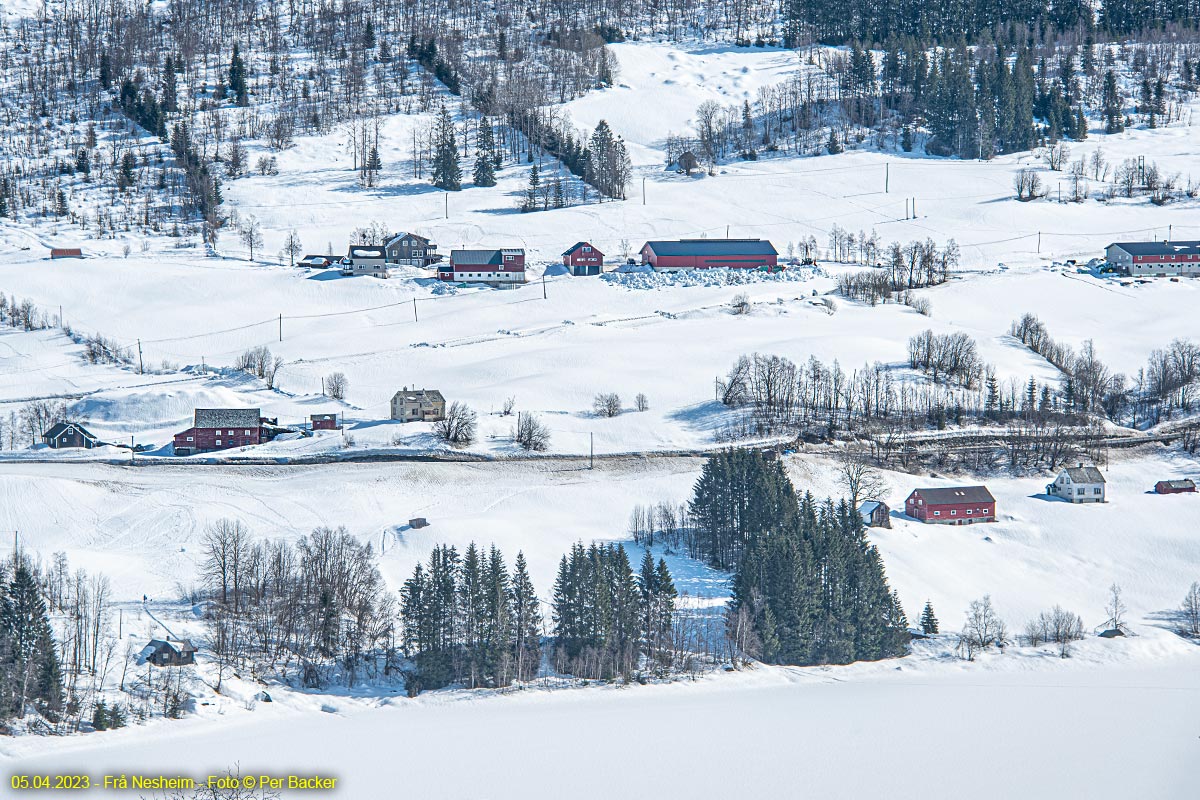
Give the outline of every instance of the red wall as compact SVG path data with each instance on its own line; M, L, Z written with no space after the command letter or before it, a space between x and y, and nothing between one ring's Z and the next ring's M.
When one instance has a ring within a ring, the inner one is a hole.
M250 434L246 435L246 428L235 429L191 428L174 436L174 444L177 449L184 448L203 451L220 450L250 445L256 445L262 442L262 433L260 427L249 428ZM186 441L189 436L193 437L194 441ZM217 430L221 431L221 437L217 436ZM221 445L215 444L219 437Z
M764 266L773 267L777 266L777 255L741 255L719 256L658 256L649 248L645 248L643 252L643 258L656 268L745 268L754 269Z

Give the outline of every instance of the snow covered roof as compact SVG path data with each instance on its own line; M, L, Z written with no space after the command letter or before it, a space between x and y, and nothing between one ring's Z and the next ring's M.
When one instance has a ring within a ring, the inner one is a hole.
M444 397L439 390L417 389L412 390L404 389L395 393L393 400L394 403L398 398L401 402L418 402L424 404L431 404L439 402L444 403Z
M913 490L913 494L919 494L928 504L937 505L946 505L962 503L989 503L994 502L994 498L985 486L921 488Z
M1075 467L1070 467L1063 470L1069 477L1072 483L1083 483L1088 484L1099 483L1101 484L1106 483L1104 476L1095 466L1085 466L1081 464Z
M761 239L684 239L682 240L660 240L648 241L644 247L650 247L657 256L720 256L743 255L779 255L770 241Z
M386 249L382 246L376 246L354 245L349 248L349 256L351 259L358 258L375 258L382 259L386 258Z
M246 409L196 409L194 415L194 428L257 428L261 423L260 408L248 408Z
M1186 241L1134 242L1119 242L1110 244L1109 247L1118 247L1133 256L1189 254L1200 254L1200 241L1192 240Z
M1159 482L1170 488L1175 489L1195 489L1195 483L1190 479L1177 479L1173 480L1166 480Z

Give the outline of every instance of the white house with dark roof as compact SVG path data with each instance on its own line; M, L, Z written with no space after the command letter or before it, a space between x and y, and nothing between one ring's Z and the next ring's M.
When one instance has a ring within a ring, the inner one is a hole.
M439 390L421 389L410 389L406 387L394 395L390 403L391 419L404 422L423 421L437 421L445 418L446 406L445 398Z
M1102 473L1094 466L1086 466L1080 463L1075 467L1064 468L1053 482L1047 485L1046 490L1047 495L1076 503L1102 503L1106 501L1105 489L1106 481Z
M1200 277L1200 241L1186 241L1136 242L1111 243L1106 249L1106 260L1113 266L1134 276L1191 276Z

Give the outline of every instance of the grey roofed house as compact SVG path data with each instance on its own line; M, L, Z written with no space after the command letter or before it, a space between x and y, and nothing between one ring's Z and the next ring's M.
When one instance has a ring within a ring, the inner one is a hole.
M196 409L194 415L194 428L258 428L261 424L260 408L249 408L247 409Z
M99 439L77 423L69 422L58 422L45 432L42 437L44 443L53 448L91 448L99 445Z
M391 401L391 419L405 422L418 421L436 421L445 418L446 400L440 390L432 389L410 389L406 387L400 391L396 392Z
M197 649L188 639L153 639L140 651L137 661L138 665L149 662L157 666L175 666L193 664Z
M1131 256L1175 255L1180 254L1200 255L1200 240L1184 241L1129 242L1114 242L1107 247L1119 247Z
M917 489L928 505L947 505L961 503L991 503L995 502L994 498L985 486L968 486L964 487L928 488Z
M461 249L451 251L451 262L456 265L500 265L502 261L502 250L498 249L474 250Z
M1069 467L1064 469L1073 483L1100 484L1106 483L1104 476L1095 466L1086 466L1080 465L1075 467Z
M779 255L770 240L760 239L684 239L682 240L653 240L646 242L658 256L689 256L704 255L708 256L735 255Z

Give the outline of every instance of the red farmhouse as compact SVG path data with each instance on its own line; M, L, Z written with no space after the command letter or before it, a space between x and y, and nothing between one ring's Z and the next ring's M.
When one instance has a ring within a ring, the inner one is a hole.
M906 500L905 509L907 515L926 523L960 525L981 522L994 522L996 518L996 501L985 486L926 488L915 489Z
M758 239L686 239L674 241L647 241L641 251L642 263L651 265L655 270L664 271L701 268L773 268L777 266L778 253L769 241Z
M1155 485L1155 492L1159 494L1188 493L1194 493L1197 491L1196 484L1191 479L1180 479L1176 480L1160 480Z
M340 428L337 421L337 413L330 413L328 414L315 414L310 416L311 426L312 430L336 430Z
M597 275L602 273L604 254L588 242L584 241L577 243L562 254L562 263L570 269L573 276L580 276Z
M264 419L260 415L260 409L196 409L194 413L194 426L174 436L174 452L178 455L188 455L258 444L269 439L263 428Z

